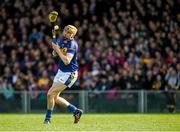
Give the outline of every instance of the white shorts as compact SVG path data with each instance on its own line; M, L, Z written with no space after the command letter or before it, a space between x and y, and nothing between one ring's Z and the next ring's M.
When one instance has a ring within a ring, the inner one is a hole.
M58 82L62 83L68 87L70 87L74 84L77 79L78 75L78 71L72 72L64 72L60 70L59 69L55 76L53 82L60 83Z

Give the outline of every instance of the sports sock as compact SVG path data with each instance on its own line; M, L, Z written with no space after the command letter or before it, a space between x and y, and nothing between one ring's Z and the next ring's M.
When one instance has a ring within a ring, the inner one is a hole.
M47 108L46 115L46 119L51 119L52 114L52 110L48 109Z
M69 104L67 108L70 112L75 112L77 108L73 105L71 104Z

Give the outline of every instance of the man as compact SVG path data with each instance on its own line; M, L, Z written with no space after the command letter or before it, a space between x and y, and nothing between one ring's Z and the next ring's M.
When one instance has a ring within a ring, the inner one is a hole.
M178 78L176 70L174 68L170 67L169 70L168 70L166 75L165 78L166 85L165 88L167 99L167 107L169 112L174 112L176 108L176 92L175 92L178 88L179 90Z
M44 122L44 124L49 124L51 123L51 119L52 113L55 103L66 108L71 112L73 112L74 116L74 122L75 124L79 122L80 119L83 111L77 108L73 105L71 104L63 98L58 96L60 95L60 93L67 87L71 87L75 82L77 79L78 74L77 55L78 47L77 43L74 39L74 35L75 36L77 32L77 28L76 27L71 25L67 25L64 29L61 37L59 43L53 43L54 41L52 43L53 52L53 56L57 56L59 57L58 68L59 68L57 74L56 74L51 87L48 92L47 97L47 107L46 116Z

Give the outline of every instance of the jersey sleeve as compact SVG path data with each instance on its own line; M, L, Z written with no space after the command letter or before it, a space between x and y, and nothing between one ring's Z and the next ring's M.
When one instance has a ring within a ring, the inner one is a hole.
M67 50L67 53L75 54L77 49L76 48L77 43L75 41L71 41L70 46Z

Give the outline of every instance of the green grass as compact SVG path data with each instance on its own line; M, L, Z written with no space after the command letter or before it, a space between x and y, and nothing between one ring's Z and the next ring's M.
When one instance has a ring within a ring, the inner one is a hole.
M44 118L44 114L0 114L0 131L58 131L56 130L65 131L125 131L123 130L130 131L180 131L180 114L84 114L82 118L80 123L77 125L72 124L73 120L72 115L68 114L54 114L53 117L52 124L50 125L43 125L42 123Z

